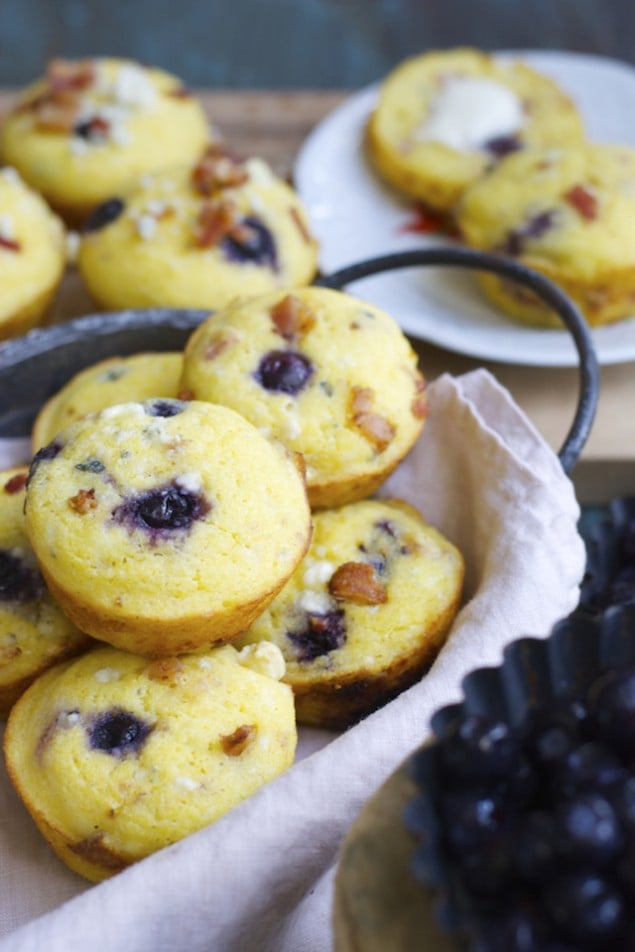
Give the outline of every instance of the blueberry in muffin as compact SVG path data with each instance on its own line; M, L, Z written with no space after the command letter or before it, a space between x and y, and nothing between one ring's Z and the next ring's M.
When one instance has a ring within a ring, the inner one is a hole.
M67 615L89 634L124 649L152 655L189 651L236 636L268 605L302 559L310 538L310 515L301 463L282 446L267 439L235 411L208 403L157 398L142 402L117 404L74 422L37 453L31 466L26 501L26 527L45 579Z

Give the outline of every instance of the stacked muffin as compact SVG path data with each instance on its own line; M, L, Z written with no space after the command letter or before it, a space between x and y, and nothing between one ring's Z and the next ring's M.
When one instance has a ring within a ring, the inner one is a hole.
M63 618L84 637L82 656L39 675L12 708L4 749L11 778L45 836L65 862L89 879L101 879L216 818L293 762L298 723L339 729L357 721L422 677L446 638L460 600L464 564L458 551L410 506L397 500L369 499L419 438L427 411L426 390L411 346L390 316L346 294L315 288L297 288L249 298L220 310L197 329L182 355L168 355L181 376L166 374L160 387L162 355L147 354L103 363L76 376L43 408L35 427L36 454L31 465L22 520L44 589L52 594Z
M279 681L285 664L273 645L240 653L233 646L221 647L268 605L303 556L310 538L310 517L301 465L283 446L270 442L234 411L209 404L156 398L148 401L119 404L70 424L34 456L25 493L26 473L11 474L4 486L24 540L13 529L3 550L2 595L7 652L2 667L9 700L33 680L11 709L5 739L6 761L14 784L54 849L72 868L91 879L100 879L211 821L292 764L297 738L292 691ZM76 661L53 664L72 651L84 653ZM256 465L261 479L254 485L250 467ZM20 659L33 656L28 671Z
M372 163L385 181L451 221L452 227L468 245L476 249L508 255L550 277L576 302L591 326L605 324L632 314L635 297L635 255L630 237L635 175L635 152L627 147L586 142L576 107L555 82L519 62L491 57L474 50L460 49L420 55L398 66L382 84L379 100L368 124L367 148ZM537 326L561 327L559 319L533 294L499 276L484 274L478 278L487 296L508 315Z
M56 292L64 274L66 255L64 226L61 221L51 210L41 196L25 185L12 167L0 168L0 199L2 210L0 217L0 327L0 341L27 331L40 322Z
M0 128L0 157L5 166L0 176L3 213L0 217L0 273L3 277L0 301L0 341L42 323L63 275L66 262L78 258L81 277L97 303L108 308L167 306L216 308L241 293L257 293L310 282L316 272L317 248L304 210L295 192L260 159L240 159L223 143L217 129L211 126L201 105L176 76L126 60L97 58L76 61L52 60L44 77L25 89Z

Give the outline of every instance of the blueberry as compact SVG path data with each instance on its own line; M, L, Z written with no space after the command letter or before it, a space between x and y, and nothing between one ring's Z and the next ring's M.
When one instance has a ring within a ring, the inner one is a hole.
M79 471L86 472L99 473L104 472L105 466L101 461L93 457L86 458L86 460L76 464L74 468Z
M445 776L454 783L475 780L487 780L502 779L518 768L520 759L518 744L507 725L500 722L495 722L478 715L468 715L452 723L443 738L440 751L440 760Z
M556 844L559 853L569 861L575 862L579 861L588 863L598 867L605 865L615 857L624 844L624 835L615 810L606 798L596 793L585 793L560 805L556 811Z
M554 221L556 213L555 210L548 210L530 217L522 227L522 237L534 239L540 237L554 226Z
M55 440L40 449L34 456L31 465L36 465L41 461L48 461L54 459L59 453L63 447L61 443Z
M498 789L504 792L505 796L517 806L521 807L531 805L534 801L543 784L543 779L534 765L526 757L521 756L516 765L497 785Z
M519 877L526 882L537 885L550 875L557 862L557 854L555 840L556 823L554 818L549 812L535 810L520 818L516 832L516 841L514 849L514 866Z
M43 594L44 588L44 583L38 571L30 568L23 563L21 559L9 551L0 549L0 602L16 602L23 603L35 600Z
M635 776L627 776L616 784L611 789L607 791L607 796L615 810L622 826L625 830L630 838L635 842Z
M554 789L566 796L572 796L585 789L602 789L610 787L625 777L626 773L618 758L604 746L595 742L586 742L568 752L562 763L556 766L553 776Z
M309 359L304 355L295 351L285 350L275 350L267 353L261 358L258 368L254 374L255 378L264 389L271 392L279 392L294 395L303 389L313 374L314 369Z
M94 718L89 731L89 741L91 749L99 750L114 756L120 757L130 754L137 754L143 746L152 730L153 726L141 720L131 713L120 709L113 709L99 714Z
M563 940L579 944L584 949L607 949L606 943L615 943L623 933L626 917L624 898L618 889L605 877L593 873L571 872L551 882L544 892L544 905L559 935Z
M181 401L164 399L166 400L156 400L150 403L145 404L144 408L146 413L151 416L168 418L178 415L184 410L184 403Z
M635 842L631 839L617 861L615 867L615 872L617 880L620 885L625 891L630 899L635 891Z
M457 859L457 874L462 887L472 896L481 898L489 896L499 899L512 883L513 865L513 850L509 836L499 831L490 836L482 848L463 853Z
M378 521L374 524L375 528L386 534L392 538L397 538L398 532L394 524L390 521L386 519Z
M344 644L346 637L345 615L343 610L334 610L324 613L310 613L307 617L306 627L298 631L287 631L286 636L296 648L298 660L302 662L308 662L339 648Z
M498 916L485 919L480 923L470 945L470 952L543 952L544 925L533 909L520 910L501 911Z
M119 523L156 532L162 532L189 529L195 520L203 518L210 510L211 506L202 494L192 492L174 483L130 497L114 510L113 519Z
M458 856L469 851L481 850L494 834L500 833L506 826L509 820L509 814L501 797L494 793L468 789L446 793L440 806L446 840L451 851Z
M612 669L599 677L593 684L588 693L590 716L590 728L597 737L626 756L635 757L635 667Z
M41 462L53 460L59 453L64 445L56 440L54 440L36 452L31 462L27 482L27 487Z
M562 762L571 751L579 746L581 735L579 721L574 711L567 707L549 710L544 708L532 709L528 714L521 728L524 747L531 759L542 769L550 769Z
M557 217L556 210L550 209L531 217L516 229L510 230L501 250L505 253L514 256L522 254L528 240L537 240L556 225Z
M221 245L225 255L229 260L241 263L251 263L277 270L278 266L276 246L272 235L269 229L255 217L245 217L241 223L247 228L249 237L242 239L238 239L229 235L222 240Z
M73 127L73 135L85 139L90 139L92 131L92 124L91 120L85 120L76 123Z
M106 382L114 382L122 378L128 372L126 368L120 367L116 367L108 370L102 373L98 378Z
M520 150L522 148L522 144L518 137L511 135L500 136L487 141L484 145L484 149L494 157L498 159L502 158L507 155Z
M604 603L607 607L614 604L618 605L627 603L635 600L635 564L622 566L616 573L608 584L605 596Z
M103 137L105 129L103 122L96 122L94 116L93 118L77 122L74 126L72 131L74 136L90 141Z
M91 232L99 230L114 221L121 215L125 208L125 202L117 196L105 201L96 207L90 215L84 224L84 232Z
M550 940L540 946L539 952L580 952L580 948L564 942L553 939L555 940ZM626 952L626 950L622 950L622 952Z
M358 544L358 549L364 557L364 561L373 566L377 575L383 575L386 573L388 565L388 558L384 552L372 552L362 543Z
M630 562L635 562L635 519L630 519L625 525L621 533L620 546L620 553L623 560Z
M139 520L151 529L177 529L188 528L192 521L194 510L197 504L197 499L190 494L173 487L165 490L156 491L145 494L138 500L136 511Z

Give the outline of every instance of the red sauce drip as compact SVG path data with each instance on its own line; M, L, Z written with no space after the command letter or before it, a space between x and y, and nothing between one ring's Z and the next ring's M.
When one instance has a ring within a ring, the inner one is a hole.
M399 227L398 232L403 233L434 234L442 234L451 237L459 237L456 227L447 214L443 212L431 209L422 204L416 204L413 208L411 217Z
M21 245L17 242L13 240L0 236L0 247L12 251L17 252L21 250Z

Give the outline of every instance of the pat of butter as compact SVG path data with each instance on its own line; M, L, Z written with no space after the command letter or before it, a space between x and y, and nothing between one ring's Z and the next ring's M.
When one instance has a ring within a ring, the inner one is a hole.
M522 104L518 96L506 86L490 79L456 76L447 79L432 103L429 114L414 134L415 141L434 141L460 151L482 148L489 141L516 133L524 124Z

